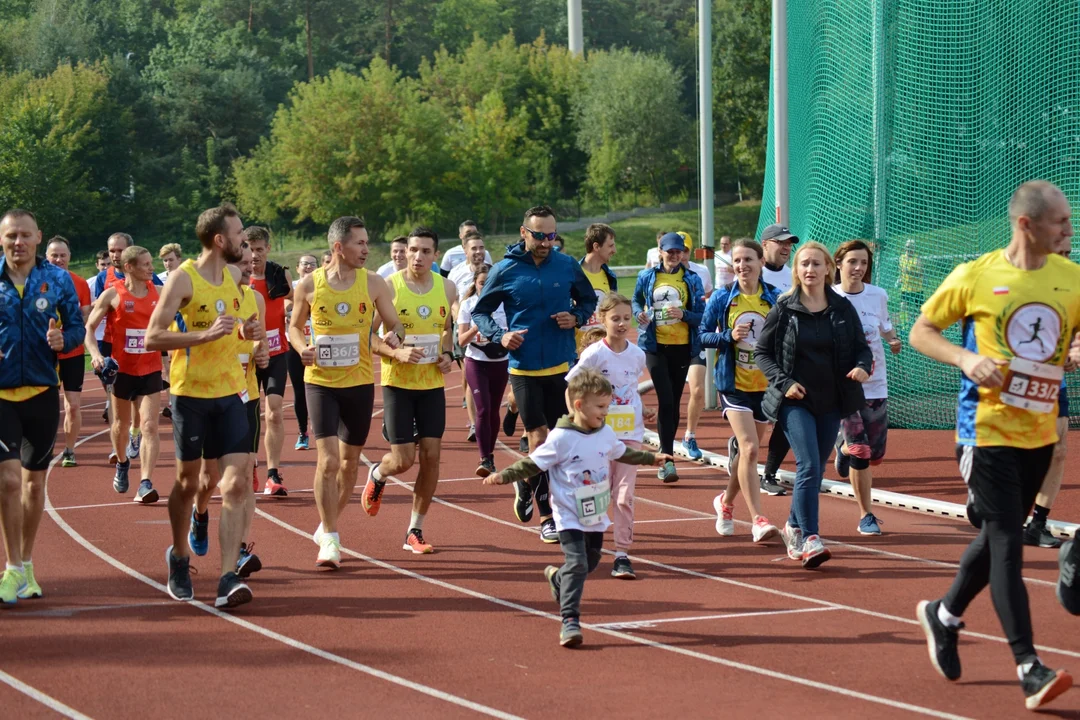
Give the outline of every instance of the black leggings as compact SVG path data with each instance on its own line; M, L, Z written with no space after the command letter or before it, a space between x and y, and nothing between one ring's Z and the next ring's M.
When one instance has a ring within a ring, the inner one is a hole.
M690 362L690 345L671 345L657 344L655 353L646 353L646 364L653 382L658 404L657 422L661 453L671 454L680 419L681 398L687 375Z
M768 478L775 478L780 466L790 450L790 444L784 431L779 421L773 429L768 446L768 451L766 461L764 467L764 476Z
M294 392L294 408L300 434L306 434L308 429L308 411L305 391L304 372L305 368L299 354L291 348L287 352L287 361L288 373Z

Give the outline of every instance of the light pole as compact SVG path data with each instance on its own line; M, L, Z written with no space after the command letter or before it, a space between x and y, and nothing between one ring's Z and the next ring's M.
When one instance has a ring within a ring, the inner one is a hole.
M581 0L568 0L568 46L571 54L581 55L583 51L582 3Z
M714 246L713 234L714 228L713 205L714 201L713 150L713 135L712 112L713 101L712 84L711 0L698 0L698 19L699 139L700 155L699 159L700 237L706 266L711 277L715 277L715 262L712 251ZM716 409L717 405L714 379L712 369L716 361L716 351L711 349L707 351L706 372L705 405L707 409Z

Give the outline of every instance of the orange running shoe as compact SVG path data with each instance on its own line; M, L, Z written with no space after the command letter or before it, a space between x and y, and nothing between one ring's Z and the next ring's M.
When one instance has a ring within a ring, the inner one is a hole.
M415 554L429 554L434 552L433 546L425 542L422 533L420 529L413 528L409 530L404 544L402 549L410 551Z
M264 496L283 497L287 497L287 491L283 483L283 479L277 473L272 474L268 474L263 491Z
M368 478L362 492L361 503L366 514L373 517L377 515L381 505L381 499L385 484L385 480L381 481L374 481L371 476L374 468L369 468Z

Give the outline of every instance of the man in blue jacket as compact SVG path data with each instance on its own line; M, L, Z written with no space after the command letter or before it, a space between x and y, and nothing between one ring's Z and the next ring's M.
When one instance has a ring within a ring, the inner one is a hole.
M0 263L0 522L6 554L6 569L0 581L0 602L13 605L20 598L41 597L42 592L34 576L31 560L35 536L44 510L45 475L51 459L59 421L59 379L57 371L57 354L80 346L85 334L79 300L68 272L35 255L43 236L31 211L13 209L0 216L0 241L4 250Z
M556 219L550 207L540 206L527 210L520 231L521 242L509 248L503 260L493 266L473 313L473 320L482 335L510 350L510 380L532 453L546 440L548 432L567 411L565 404L566 374L576 355L575 329L586 324L596 308L596 294L580 266L572 257L551 249L558 232ZM546 543L559 542L548 499L548 481L546 473L515 484L515 514L522 523L532 518L534 496L540 512L542 540ZM491 314L502 304L509 330L504 333Z

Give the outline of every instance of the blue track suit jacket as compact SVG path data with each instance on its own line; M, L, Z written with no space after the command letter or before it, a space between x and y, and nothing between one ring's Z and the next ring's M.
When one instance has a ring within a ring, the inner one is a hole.
M735 390L735 344L732 338L731 329L727 324L730 306L741 293L737 282L733 282L716 291L710 296L699 329L699 338L702 348L718 348L720 352L714 370L714 377L717 392L724 393ZM775 305L781 291L777 288L763 281L759 281L762 289L761 297L771 308Z
M690 305L684 309L683 319L689 327L690 350L691 358L696 357L701 351L701 345L697 330L703 315L705 304L705 292L700 278L689 268L684 267L684 280L690 295ZM647 307L651 307L656 276L662 265L640 271L638 276L632 300L632 310L635 317ZM657 353L657 347L654 323L650 321L643 331L639 328L638 345L645 353Z

